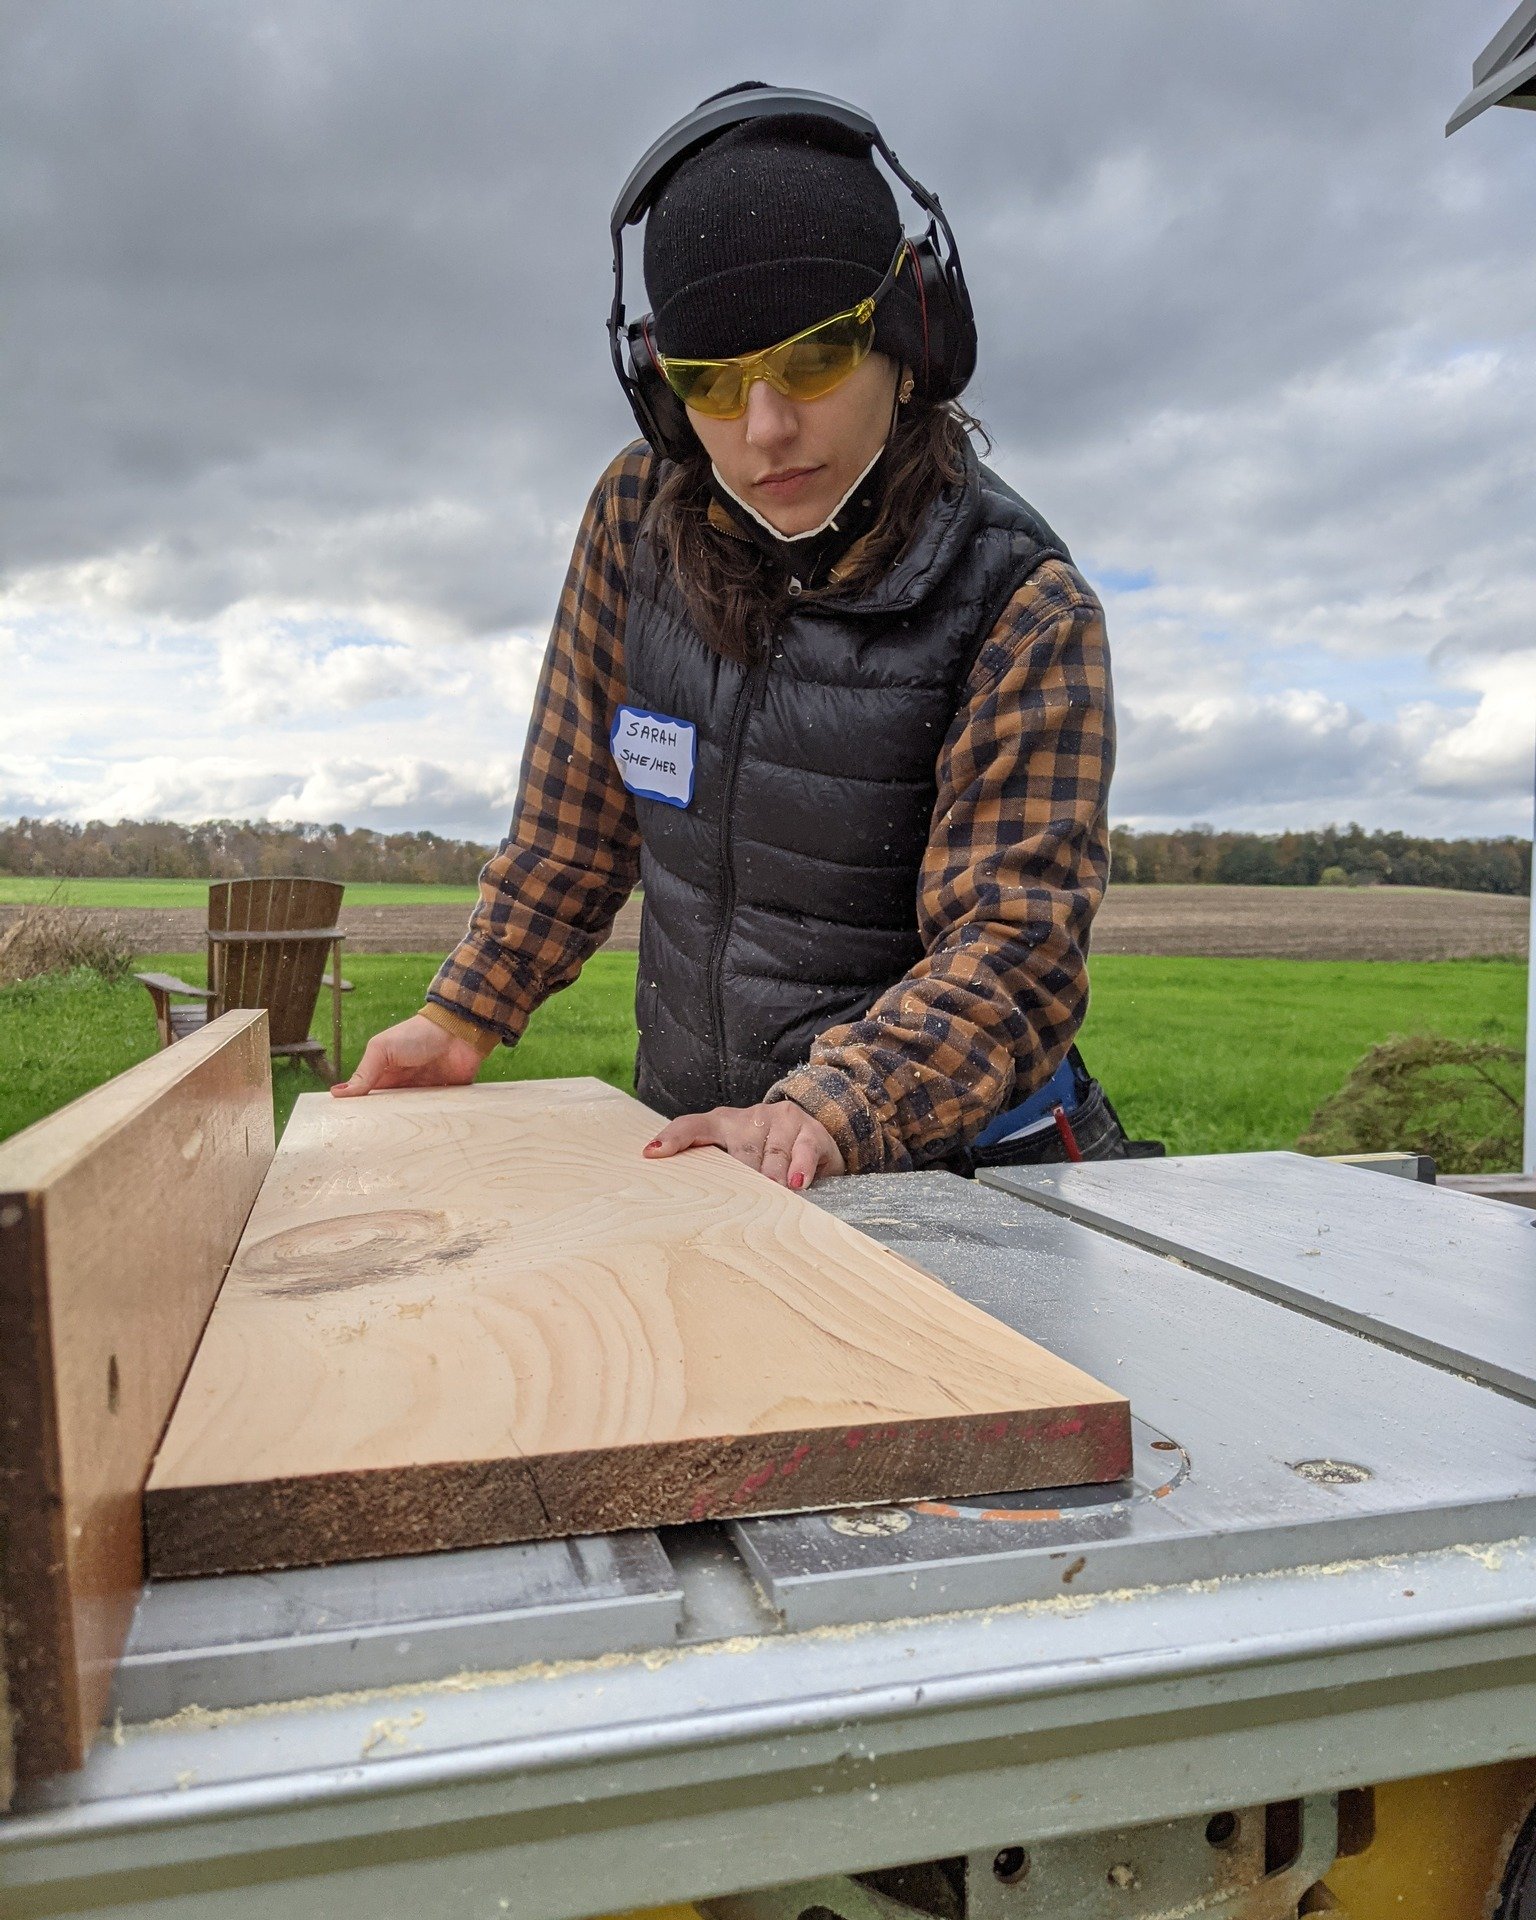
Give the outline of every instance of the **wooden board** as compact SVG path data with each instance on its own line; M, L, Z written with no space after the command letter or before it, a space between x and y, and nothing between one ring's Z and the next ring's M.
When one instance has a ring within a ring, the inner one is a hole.
M657 1116L592 1079L300 1100L218 1302L145 1492L150 1566L157 1575L252 1569L832 1505L1116 1479L1129 1469L1129 1418L1125 1400L960 1299L873 1241L712 1148L649 1164L640 1156Z
M4 1599L6 1664L17 1776L24 1778L79 1765L104 1710L112 1673L142 1582L141 1488L274 1146L265 1014L242 1011L228 1015L0 1145L0 1593Z

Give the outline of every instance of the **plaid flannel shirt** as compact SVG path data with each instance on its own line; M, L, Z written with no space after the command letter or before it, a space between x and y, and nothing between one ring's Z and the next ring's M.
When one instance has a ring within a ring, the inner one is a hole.
M1014 596L976 658L936 764L937 799L914 907L925 956L857 1021L823 1031L806 1061L781 1079L766 1097L792 1099L829 1128L850 1172L895 1171L945 1158L1056 1071L1086 1013L1088 932L1108 876L1107 794L1115 755L1110 680L1102 607L1072 565L1048 560ZM535 698L512 831L482 872L479 898L464 939L435 976L424 1013L485 1052L518 1039L539 1003L574 980L637 882L641 844L634 806L608 747L613 713L625 696L623 641L629 560L654 483L654 456L639 442L616 457L594 490L578 533Z

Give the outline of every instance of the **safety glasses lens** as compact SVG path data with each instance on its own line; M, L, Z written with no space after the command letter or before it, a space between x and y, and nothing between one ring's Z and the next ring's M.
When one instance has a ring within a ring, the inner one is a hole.
M737 418L745 411L751 382L761 377L791 400L806 401L823 396L854 371L873 346L874 324L870 302L858 309L839 315L764 352L736 360L661 360L662 372L675 393L692 410L715 418Z
M847 378L867 354L873 341L873 321L842 315L781 348L779 364L766 377L780 376L774 383L793 399L808 400L819 397Z
M702 413L718 417L732 417L745 410L746 382L741 368L729 362L682 362L664 363L663 371L674 391L686 405Z

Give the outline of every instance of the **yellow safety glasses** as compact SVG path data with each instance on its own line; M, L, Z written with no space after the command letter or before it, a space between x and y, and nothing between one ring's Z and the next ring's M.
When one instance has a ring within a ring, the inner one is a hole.
M856 305L757 353L732 358L691 359L657 355L657 363L673 392L692 410L715 419L738 419L745 411L752 382L761 379L792 401L810 401L825 395L847 378L867 356L873 346L877 303L895 282L908 247L904 238L880 286Z

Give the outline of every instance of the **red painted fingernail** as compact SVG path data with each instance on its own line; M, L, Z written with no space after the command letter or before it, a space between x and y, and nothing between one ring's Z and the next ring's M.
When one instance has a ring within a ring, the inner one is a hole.
M798 1171L790 1174L788 1184L792 1189L799 1190L804 1186L804 1175Z
M644 1151L651 1151L659 1147L662 1143L660 1137L656 1137L646 1144Z

